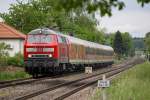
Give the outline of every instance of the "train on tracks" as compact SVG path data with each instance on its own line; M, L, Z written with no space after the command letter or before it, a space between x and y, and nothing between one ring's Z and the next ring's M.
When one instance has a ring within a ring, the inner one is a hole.
M29 32L26 38L24 45L24 53L25 71L34 76L46 74L55 73L60 73L67 70L79 70L84 69L85 66L92 66L109 65L113 64L114 52L113 48L109 46L103 45L96 43L84 40L71 36L63 34L60 33L47 28L44 28L40 29L36 29Z

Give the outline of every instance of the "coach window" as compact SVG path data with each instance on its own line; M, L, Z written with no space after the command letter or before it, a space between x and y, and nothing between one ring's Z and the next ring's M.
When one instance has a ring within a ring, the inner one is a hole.
M96 49L96 54L99 55L98 52L100 50Z
M90 48L89 46L89 54L93 54L93 48Z
M103 50L101 48L99 51L99 55L103 55Z
M86 48L86 54L90 53L89 52L89 50L87 46Z
M61 37L62 41L62 43L66 43L66 38L65 37Z
M106 55L106 51L104 50L103 50L103 55L107 56Z
M66 38L61 36L58 36L58 42L61 43L66 43Z
M58 42L61 43L62 43L62 39L59 35L58 37Z

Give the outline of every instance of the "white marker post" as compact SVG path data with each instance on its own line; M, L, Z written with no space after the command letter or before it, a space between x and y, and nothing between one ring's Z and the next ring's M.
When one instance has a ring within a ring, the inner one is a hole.
M85 67L85 73L90 74L92 73L92 67Z
M106 95L105 87L106 88L110 87L110 81L108 80L106 80L106 76L104 75L103 74L102 80L98 80L98 87L102 88L102 100L107 100Z

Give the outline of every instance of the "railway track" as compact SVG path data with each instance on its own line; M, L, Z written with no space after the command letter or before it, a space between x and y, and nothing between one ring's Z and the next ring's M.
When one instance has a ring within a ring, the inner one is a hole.
M48 79L52 79L61 77L68 76L74 74L81 73L79 72L72 72L74 73L70 73L61 75L47 76L49 77L40 76L39 78L32 78L32 77L21 79L12 80L4 81L0 81L0 89L9 87L14 86L21 85L30 84L31 83L40 81Z
M38 81L50 78L55 78L69 75L74 74L81 73L79 72L75 72L67 74L63 75L65 74L61 75L56 75L52 77L42 77L44 78L41 77L36 79L31 77L22 79L10 80L4 81L0 81L0 89L8 87L15 86L19 85L28 84ZM121 65L116 65L118 66L122 65L120 64Z
M34 82L47 79L50 78L55 78L69 75L74 74L81 73L79 72L74 72L72 73L60 75L56 75L51 77L43 77L42 79L42 76L36 79L31 77L22 79L10 80L4 81L0 81L0 89L8 87L20 85L33 83ZM116 66L118 66L122 65L120 64L118 65Z
M0 89L12 86L24 84L32 82L37 81L37 79L34 79L30 77L31 78L20 79L14 80L4 81L0 81Z
M101 79L101 76L105 73L107 78L119 73L132 67L133 65L143 62L142 60L139 61L133 62L131 61L128 63L121 65L119 67L108 69L110 70L105 70L105 71L98 74L96 74L86 77L71 81L61 84L48 88L34 92L29 94L23 95L19 97L15 98L15 100L24 100L36 97L37 96L39 98L38 96L43 96L41 95L48 94L49 96L49 98L47 99L61 100L68 97L69 96L79 91L84 88L97 82L98 79ZM73 87L73 89L68 88L70 87Z
M20 81L31 79L31 77L27 78L19 79L12 80L0 81L0 85L3 84L15 82Z

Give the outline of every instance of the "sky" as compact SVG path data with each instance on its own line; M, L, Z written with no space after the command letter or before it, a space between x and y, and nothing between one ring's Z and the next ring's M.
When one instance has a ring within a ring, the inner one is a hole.
M125 2L126 6L123 10L119 11L118 10L113 8L112 14L114 14L110 17L104 17L96 16L97 18L100 22L100 27L101 27L105 28L107 33L113 32L117 32L115 31L120 30L122 32L129 32L132 36L133 37L144 37L145 35L145 33L150 32L150 4L145 5L143 8L138 4L137 4L136 0L121 0ZM10 5L11 4L16 2L16 0L0 0L0 12L8 12ZM1 18L0 20L2 20Z
M114 14L110 17L106 17L108 16L102 18L98 16L96 17L99 19L100 23L100 27L106 28L106 30L108 33L112 32L116 32L118 30L122 32L129 32L132 36L133 37L144 37L147 32L150 32L150 4L145 5L143 8L138 4L136 0L122 0L125 2L126 6L123 10L119 11L115 9L114 8L112 14Z

